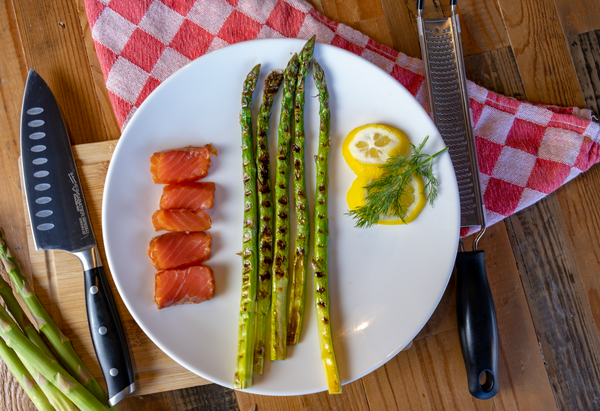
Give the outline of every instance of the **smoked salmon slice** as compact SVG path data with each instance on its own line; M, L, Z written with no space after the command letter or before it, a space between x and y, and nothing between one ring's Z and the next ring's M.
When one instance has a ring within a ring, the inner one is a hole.
M211 143L201 147L193 147L189 146L184 148L155 153L151 157L151 172L155 183L166 184L197 181L207 175L211 164L210 154L217 155L217 150L213 149Z
M183 209L175 209L171 210L158 210L153 214L152 219L155 231L165 230L170 231L204 231L211 228L211 218L205 211L201 210L194 211Z
M214 274L212 268L201 265L181 269L167 270L158 272L155 276L155 301L159 309L182 304L197 304L211 299L214 294Z
M197 265L209 259L211 250L211 234L204 232L170 232L155 237L150 241L149 248L147 253L156 269L163 270L183 267Z
M160 200L160 208L164 210L169 209L187 209L192 211L210 209L213 207L214 200L215 182L193 182L191 183L172 184L166 185L163 189L163 193Z

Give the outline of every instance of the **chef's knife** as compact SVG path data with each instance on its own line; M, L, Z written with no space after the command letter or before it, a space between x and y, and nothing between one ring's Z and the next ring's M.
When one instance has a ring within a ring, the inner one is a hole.
M113 406L135 390L134 375L124 332L115 302L102 265L67 133L58 105L50 89L38 73L31 69L28 75L22 107L21 130L21 158L26 197L36 250L65 250L77 256L83 265L87 314L94 348L108 388L109 405Z
M482 227L473 242L472 252L466 252L462 239L456 260L457 278L457 318L460 341L467 374L469 391L477 399L488 399L493 397L499 390L497 370L498 354L498 335L495 309L485 270L484 252L477 249L477 245L486 228L485 216L480 186L476 150L463 59L459 20L456 11L456 0L451 0L451 17L426 19L422 15L424 0L417 0L419 34L430 105L435 123L449 151L458 183L461 208L461 227Z

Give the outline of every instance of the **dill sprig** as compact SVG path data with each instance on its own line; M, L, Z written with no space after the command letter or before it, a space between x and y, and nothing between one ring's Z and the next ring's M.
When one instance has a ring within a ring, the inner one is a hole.
M405 190L409 184L414 174L419 175L424 179L424 190L427 201L432 204L437 195L437 188L438 182L433 173L433 159L448 150L445 148L432 155L421 153L429 137L427 136L417 148L411 142L410 147L412 152L405 156L399 154L393 155L381 166L383 173L381 178L373 181L366 186L367 194L365 205L345 213L356 219L356 228L368 228L378 223L380 216L398 216L403 222L407 212L401 202L401 196L408 194Z

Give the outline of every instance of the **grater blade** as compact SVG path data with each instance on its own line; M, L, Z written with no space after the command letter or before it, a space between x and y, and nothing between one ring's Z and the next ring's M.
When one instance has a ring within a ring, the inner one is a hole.
M452 15L448 18L424 19L419 8L417 20L426 80L427 80L429 99L434 121L445 143L448 147L458 183L461 208L461 227L480 226L485 230L485 218L479 179L479 173L472 124L472 117L467 92L458 17L455 13L455 7L452 5Z

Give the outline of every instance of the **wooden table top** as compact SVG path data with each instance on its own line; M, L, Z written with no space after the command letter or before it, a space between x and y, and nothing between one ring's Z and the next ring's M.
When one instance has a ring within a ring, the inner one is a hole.
M597 273L600 260L600 180L600 169L597 165L536 204L489 228L479 245L486 253L487 271L497 312L500 342L499 371L500 393L490 401L479 401L470 396L458 338L455 315L455 282L453 277L437 310L408 350L403 351L378 370L344 387L344 394L332 397L325 393L292 397L267 397L232 391L213 384L141 397L131 397L119 403L119 410L250 410L255 403L258 411L275 410L585 410L600 409L600 277ZM18 168L20 111L27 70L34 66L58 96L73 145L120 138L120 133L109 99L86 17L83 0L5 0L0 3L0 168L0 222L26 272L29 266L24 214ZM596 0L460 0L459 5L468 78L496 92L532 102L590 108L598 115L600 104L600 3ZM382 0L309 0L322 13L333 20L347 24L386 45L414 57L420 57L416 20L416 1ZM31 410L32 404L0 361L0 409L5 410Z

